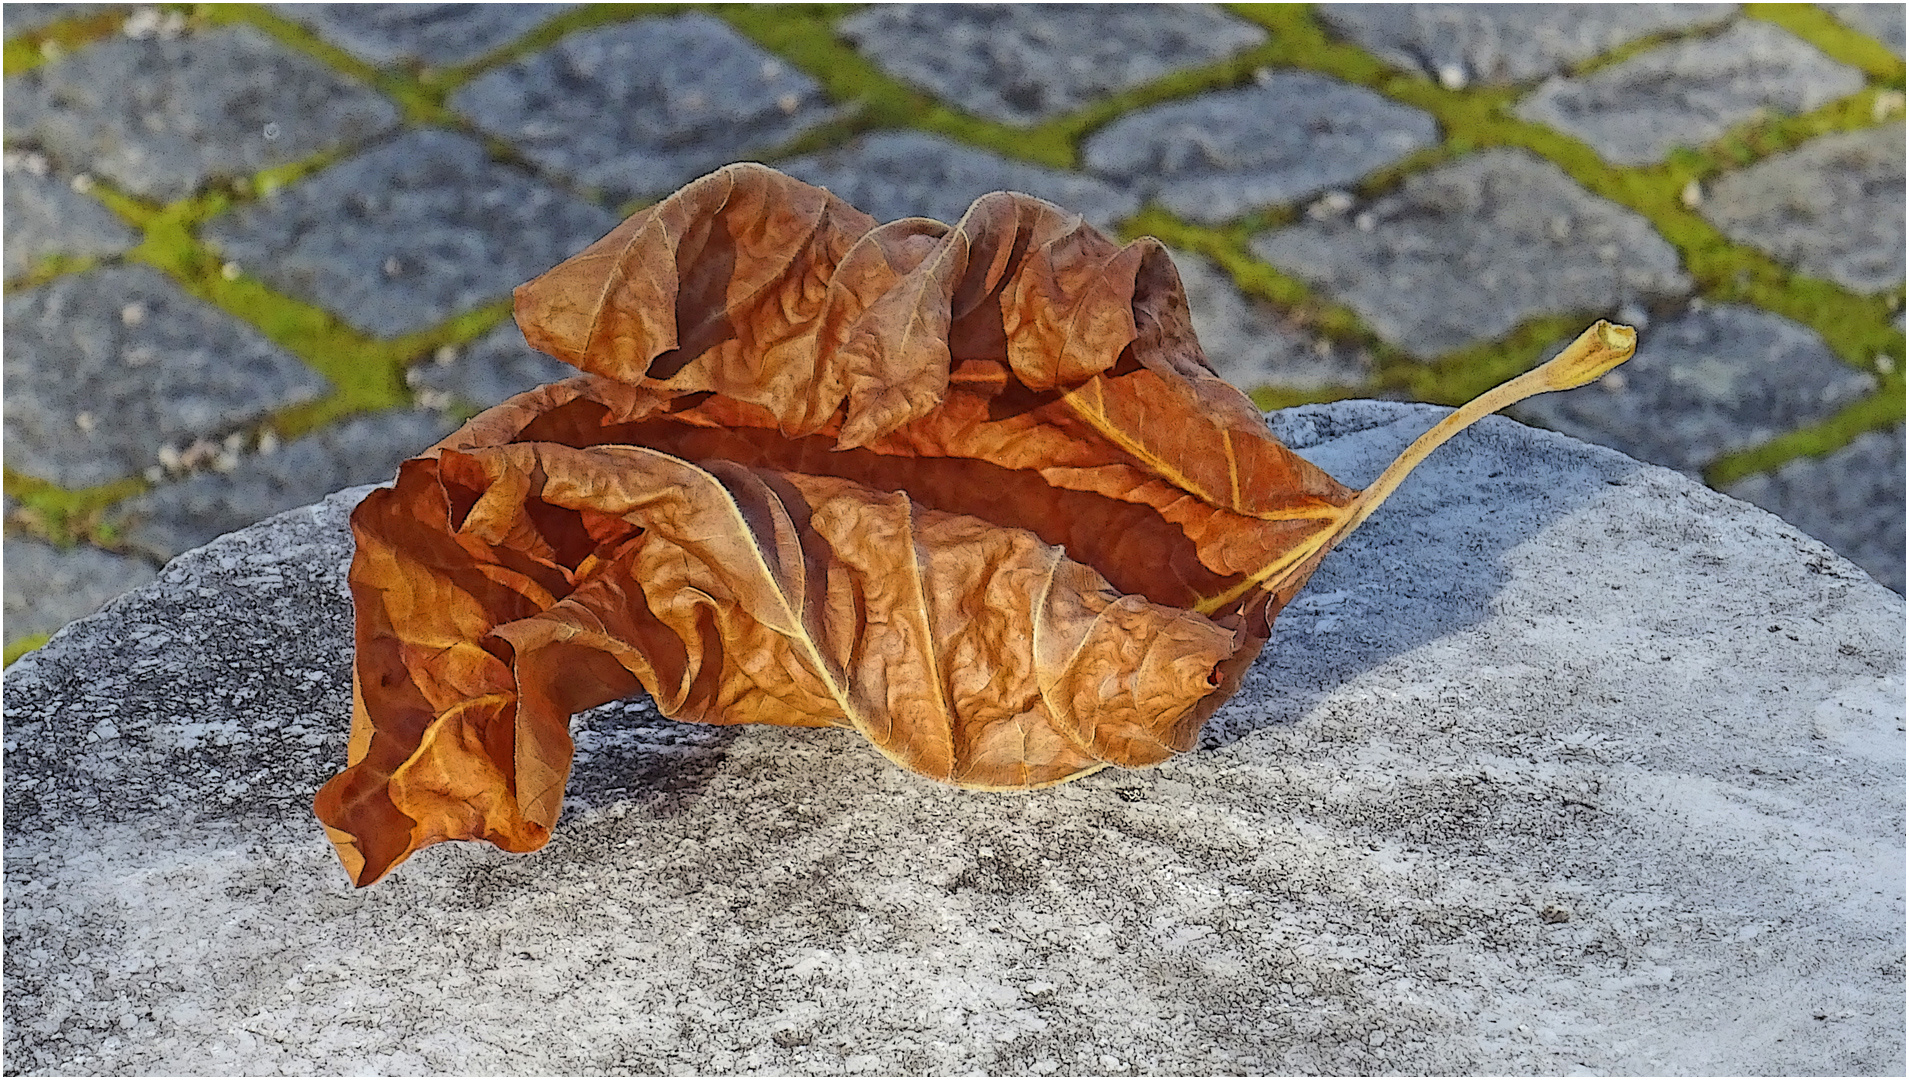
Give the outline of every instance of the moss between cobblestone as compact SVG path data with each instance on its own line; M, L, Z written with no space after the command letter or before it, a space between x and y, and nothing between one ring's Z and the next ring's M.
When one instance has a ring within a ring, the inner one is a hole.
M588 5L560 15L480 60L444 69L381 69L363 62L261 5L169 4L203 26L245 22L385 94L402 108L407 124L448 127L484 138L498 157L524 164L514 150L478 132L445 106L450 94L483 71L537 52L571 32L695 7L708 10L748 38L814 78L848 115L764 156L774 159L831 146L865 130L904 127L933 132L1022 161L1076 168L1080 140L1115 118L1147 105L1247 83L1261 67L1300 67L1361 85L1433 115L1445 136L1442 143L1368 176L1354 190L1373 198L1410 176L1486 146L1523 147L1555 163L1586 189L1644 215L1681 254L1703 297L1752 303L1812 327L1847 363L1882 375L1877 392L1821 423L1717 460L1705 478L1721 485L1799 456L1829 453L1862 433L1903 422L1904 342L1889 320L1903 305L1902 291L1870 297L1788 271L1760 252L1732 242L1681 201L1684 187L1792 148L1818 135L1864 127L1901 115L1904 66L1888 49L1812 5L1747 5L1747 14L1774 23L1869 77L1866 90L1805 115L1753 121L1656 166L1616 170L1581 141L1509 114L1528 88L1485 86L1454 90L1390 67L1356 46L1333 40L1303 5L1229 5L1234 13L1267 29L1270 41L1218 63L1184 71L1025 130L965 114L887 75L836 35L834 27L853 5ZM385 342L356 333L327 311L276 292L242 273L228 279L222 262L195 235L205 221L335 162L354 148L281 166L170 206L151 206L99 185L94 194L145 234L128 257L162 269L193 294L253 325L334 383L332 396L276 413L261 425L291 439L355 412L405 405L404 368L444 346L468 344L509 316L507 298L407 337ZM1147 234L1214 259L1243 290L1294 314L1316 334L1369 350L1378 368L1371 384L1300 392L1260 389L1253 394L1262 407L1277 407L1377 391L1454 404L1535 363L1543 349L1593 317L1592 312L1534 319L1495 341L1421 364L1376 337L1349 308L1322 300L1303 283L1251 257L1246 245L1252 235L1296 220L1295 207L1276 207L1219 227L1194 226L1150 205L1124 224L1123 236ZM30 527L57 542L102 541L101 511L147 487L138 477L78 492L8 472L5 485ZM5 42L5 73L11 77L119 29L125 11L66 18ZM1704 27L1641 38L1575 67L1581 75L1669 42L1716 32ZM9 287L32 286L101 261L55 257Z
M885 74L878 66L836 36L833 25L855 6L828 4L789 6L716 4L705 8L743 35L817 81L828 99L847 108L849 115L804 134L766 157L793 156L832 146L865 131L903 126L941 134L961 142L1052 167L1065 168L1072 165L1075 150L1070 140L1056 133L1052 124L1023 129L980 118L951 107Z
M399 107L407 123L457 126L454 115L444 108L441 96L425 92L415 79L404 73L384 70L365 63L346 51L330 44L307 28L277 14L261 4L195 4L178 6L189 12L193 18L214 26L248 23L284 45L312 56L338 72L377 90Z
M1901 90L1904 85L1905 63L1884 45L1859 31L1846 25L1822 8L1812 4L1749 3L1744 5L1745 15L1775 24L1810 44L1832 59L1861 70L1871 79Z
M55 58L60 54L110 36L119 30L128 15L124 10L107 10L96 14L72 15L7 39L4 44L4 75L10 77L25 73Z
M7 467L4 471L5 493L20 505L8 523L24 526L32 533L59 547L66 547L85 540L110 549L117 540L116 531L101 522L105 510L113 504L143 492L147 486L141 477L126 478L87 489L67 490L43 479L27 476Z
M1759 119L1739 126L1704 147L1677 152L1664 165L1614 169L1581 141L1509 113L1526 88L1490 87L1450 90L1414 74L1400 73L1355 46L1331 40L1308 8L1283 5L1232 5L1234 12L1270 30L1272 61L1341 78L1432 114L1445 134L1444 144L1368 178L1358 189L1366 198L1389 189L1411 173L1484 147L1521 147L1552 161L1587 190L1644 215L1678 251L1704 298L1748 302L1793 319L1820 333L1842 360L1875 373L1877 357L1887 357L1894 371L1903 371L1904 341L1889 319L1903 304L1902 290L1871 297L1789 271L1754 248L1734 243L1680 200L1686 185L1793 148L1818 135L1866 127L1901 115L1904 64L1886 49L1816 8L1799 5L1750 5L1752 15L1776 23L1837 59L1862 69L1873 81L1864 91L1800 116ZM1455 404L1497 380L1485 372L1512 373L1534 360L1560 318L1549 317L1528 323L1496 342L1448 355L1422 371L1401 367L1395 350L1374 347L1378 387L1405 390L1423 400ZM1151 209L1129 225L1176 234L1167 241L1205 252L1229 270L1241 288L1288 308L1319 309L1318 332L1373 347L1374 337L1351 312L1316 302L1306 286L1253 260L1238 237L1166 220ZM1716 484L1776 466L1794 456L1829 453L1864 432L1904 421L1903 379L1884 376L1877 392L1825 421L1712 463ZM1659 34L1659 38L1702 36L1711 30Z

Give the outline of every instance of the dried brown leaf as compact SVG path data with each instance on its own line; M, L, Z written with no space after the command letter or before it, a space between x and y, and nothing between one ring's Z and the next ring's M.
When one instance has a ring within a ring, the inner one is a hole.
M757 165L734 165L693 183L517 292L517 320L531 343L588 373L505 401L412 461L353 514L356 660L350 766L321 790L315 805L355 882L367 885L419 847L445 839L485 839L512 851L540 847L557 818L570 759L569 715L645 688L666 716L701 722L853 727L898 764L945 782L985 789L1041 787L1103 767L1149 765L1191 747L1205 718L1236 689L1278 613L1325 554L1440 440L1511 399L1588 380L1630 355L1629 331L1600 323L1562 357L1453 414L1364 493L1349 490L1278 443L1248 399L1213 375L1194 337L1176 271L1156 240L1118 246L1058 207L1018 194L986 195L952 226L916 218L880 225L828 193Z

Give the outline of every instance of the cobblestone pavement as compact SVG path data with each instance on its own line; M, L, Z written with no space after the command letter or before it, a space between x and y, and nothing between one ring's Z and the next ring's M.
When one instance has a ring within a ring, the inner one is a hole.
M1516 415L1683 471L1786 516L1900 591L1904 585L1904 14L1902 5L1083 6L751 7L9 4L5 6L5 624L10 658L212 536L350 484L376 480L476 409L569 370L526 349L508 314L508 290L685 181L732 159L759 159L834 190L875 215L955 217L973 196L1006 187L1054 199L1120 236L1158 235L1175 249L1213 363L1268 408L1357 395L1456 403L1537 361L1592 318L1609 315L1643 328L1640 357L1599 385L1531 402Z

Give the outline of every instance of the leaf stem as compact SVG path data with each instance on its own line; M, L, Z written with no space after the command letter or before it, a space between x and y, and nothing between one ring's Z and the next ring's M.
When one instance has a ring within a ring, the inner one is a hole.
M1334 516L1337 520L1221 595L1201 601L1194 610L1210 615L1234 602L1249 591L1302 565L1336 544L1357 527L1393 493L1411 471L1442 444L1482 418L1536 394L1579 387L1597 379L1635 355L1636 329L1600 319L1551 360L1502 384L1457 408L1417 439L1387 467L1380 476Z

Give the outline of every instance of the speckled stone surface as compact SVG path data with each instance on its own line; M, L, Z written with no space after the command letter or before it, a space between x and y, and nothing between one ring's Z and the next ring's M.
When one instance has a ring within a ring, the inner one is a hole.
M1082 146L1082 160L1088 168L1137 192L1192 222L1217 223L1261 207L1293 203L1331 187L1349 184L1436 141L1438 127L1428 114L1394 103L1366 89L1306 71L1268 71L1255 86L1137 110L1091 135Z
M1864 80L1857 69L1835 62L1792 35L1768 23L1746 19L1718 35L1663 46L1582 78L1552 78L1518 105L1516 114L1586 140L1607 161L1625 166L1661 162L1675 146L1701 146L1723 135L1730 127L1762 114L1791 115L1807 112L1861 89Z
M367 62L379 65L414 63L443 66L467 63L508 44L576 4L321 3L271 5L279 15L312 28L320 36Z
M956 791L900 771L848 731L673 725L638 700L577 718L578 765L551 844L523 857L468 844L431 847L374 888L351 890L310 813L311 792L343 762L350 701L349 492L215 541L5 673L6 1056L10 1067L39 1073L874 1074L1899 1074L1903 1067L1903 600L1765 512L1613 453L1496 418L1442 449L1326 561L1197 749L1151 770L1112 771L1020 796ZM1365 483L1443 410L1392 403L1342 402L1275 416L1279 435L1347 482Z
M1519 150L1491 150L1409 177L1398 190L1351 214L1322 217L1254 238L1252 252L1274 265L1301 277L1359 313L1379 336L1414 356L1429 360L1455 348L1504 334L1526 318L1549 314L1614 315L1621 306L1682 296L1691 286L1675 251L1640 215L1583 191L1556 166Z
M413 409L358 416L267 452L241 457L229 472L210 471L158 486L114 508L115 523L129 548L162 561L265 517L319 500L327 493L350 485L390 481L402 461L419 453L455 427L449 419L431 410Z
M663 195L717 166L775 148L830 117L817 83L707 14L695 12L571 34L547 50L487 74L455 93L449 105L547 169L617 199Z
M931 134L915 132L879 132L857 139L839 148L778 163L779 168L800 180L822 186L883 222L916 215L951 223L957 220L975 198L999 190L1014 190L1044 198L1080 214L1092 224L1109 231L1140 206L1139 196L1094 177L1015 161Z
M318 398L329 389L326 381L251 327L190 296L159 271L143 266L108 266L8 295L5 301L5 452L8 468L71 488L83 488L139 474L158 461L161 448L238 430L275 409Z
M108 39L71 57L7 79L4 107L7 141L35 143L67 171L90 170L134 194L166 201L186 196L214 178L242 177L327 150L360 144L391 128L398 119L397 107L364 86L274 42L254 28L238 26L178 38Z
M386 338L414 331L509 295L511 289L605 234L617 221L611 213L491 159L475 140L438 129L417 129L215 221L205 234L222 256L294 297L321 304L361 331Z
M1541 395L1513 408L1515 416L1694 475L1721 453L1756 446L1792 428L1827 418L1875 388L1875 378L1839 361L1819 335L1787 319L1743 304L1704 305L1641 332L1639 354L1599 384L1569 392Z
M1711 25L1732 17L1737 4L1361 4L1322 4L1319 17L1334 30L1400 68L1418 73L1454 88L1474 83L1519 83L1551 75L1641 37Z
M1028 125L1078 109L1099 97L1154 81L1175 71L1216 61L1266 41L1265 31L1209 5L927 4L872 6L841 21L838 32L885 72L927 90L969 113L1010 124Z
M43 156L22 154L9 156L4 174L4 274L9 281L32 271L47 256L90 257L113 255L124 251L138 242L139 235L99 202L74 190L70 178L49 173Z
M1799 270L1868 293L1902 286L1905 272L1904 126L1898 121L1858 131L1821 136L1788 153L1778 155L1716 180L1700 207L1700 212L1734 240L1757 247Z
M1769 473L1757 474L1727 486L1726 493L1774 512L1826 543L1869 572L1879 582L1902 594L1905 590L1904 430L1900 425L1891 431L1869 431L1845 446L1819 458L1798 458Z

